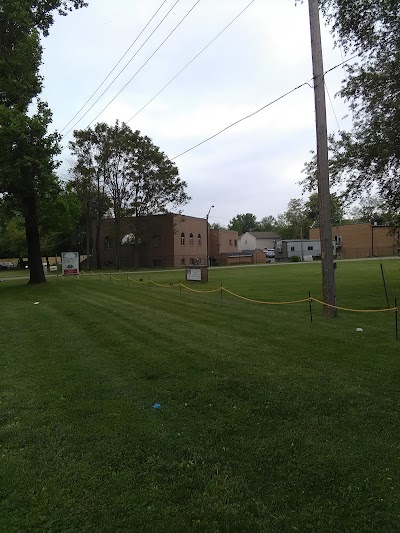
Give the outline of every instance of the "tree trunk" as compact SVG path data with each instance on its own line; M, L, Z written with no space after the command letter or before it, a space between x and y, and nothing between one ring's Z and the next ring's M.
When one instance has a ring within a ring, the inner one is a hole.
M99 270L102 268L101 262L100 251L100 221L96 221L96 235L95 239L96 259L96 265Z
M30 273L30 278L29 283L32 284L46 283L46 280L42 264L42 260L40 246L40 241L38 223L36 197L33 195L28 197L23 197L23 206L28 254L28 258Z

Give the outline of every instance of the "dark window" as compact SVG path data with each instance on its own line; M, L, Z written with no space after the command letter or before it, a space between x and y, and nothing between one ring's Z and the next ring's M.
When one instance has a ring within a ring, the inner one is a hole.
M182 231L181 236L181 246L184 246L185 244L185 235Z
M181 258L181 265L184 266L185 264L185 258Z
M193 233L190 233L189 240L189 244L190 246L194 246L194 238Z
M308 246L308 250L311 250L309 251L313 250L313 246Z
M237 245L237 241L235 238L234 243L235 248Z
M162 259L153 259L153 267L162 267Z
M201 246L201 242L202 244L201 239L201 234L198 234L198 246Z
M194 258L190 258L190 265L195 265L196 263Z
M161 239L160 235L156 234L154 234L152 238L152 247L155 248L159 248L160 246Z
M229 244L231 247L232 243L232 241L230 238L229 240Z
M291 246L291 251L295 251L295 247L293 246Z
M112 249L112 241L107 235L104 240L104 248L105 250Z

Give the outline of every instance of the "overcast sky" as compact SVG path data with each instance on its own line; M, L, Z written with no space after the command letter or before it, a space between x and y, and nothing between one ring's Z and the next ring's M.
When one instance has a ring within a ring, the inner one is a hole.
M255 0L239 18L149 105L128 124L148 136L171 158L310 79L312 75L309 24L307 3L295 6L293 0ZM284 212L290 199L301 197L301 190L297 183L302 177L301 171L311 149L315 148L315 131L313 89L305 86L268 108L176 160L181 176L188 184L187 192L193 199L182 209L187 215L205 217L211 205L210 221L225 225L238 213L252 212L259 218ZM97 88L135 39L161 4L163 0L89 0L89 7L57 18L49 37L44 40L43 96L53 110L53 127L61 131ZM154 56L100 116L96 117L134 75L196 2L196 0L180 0L117 80L79 123L74 125L130 59L177 0L166 0L164 6L111 76L87 106L64 131L86 128L94 119L114 124L117 119L126 122L159 91L248 4L251 0L202 0ZM326 75L326 82L340 126L345 126L342 117L348 112L345 104L335 96L345 73L339 68ZM324 66L326 71L342 61L341 50L333 47L333 41L322 20ZM338 127L331 104L327 97L328 131L337 131ZM66 178L69 151L65 150L60 175ZM72 138L71 131L63 140L65 147Z

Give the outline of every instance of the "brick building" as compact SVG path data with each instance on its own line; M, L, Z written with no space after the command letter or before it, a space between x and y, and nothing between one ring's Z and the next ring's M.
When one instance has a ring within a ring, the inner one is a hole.
M237 231L225 229L220 229L216 230L209 230L209 253L210 257L214 257L218 258L222 254L230 254L238 251L238 241L239 237Z
M118 268L163 267L178 267L193 264L206 264L207 250L207 223L205 219L169 213L168 214L122 219L120 228L116 230L114 219L104 219L101 224L99 240L99 252L101 265Z
M393 227L384 226L366 223L338 226L332 226L332 237L336 243L337 253L338 258L348 259L353 258L394 256L399 254L399 230L394 231ZM310 229L310 239L319 239L320 235L319 228Z

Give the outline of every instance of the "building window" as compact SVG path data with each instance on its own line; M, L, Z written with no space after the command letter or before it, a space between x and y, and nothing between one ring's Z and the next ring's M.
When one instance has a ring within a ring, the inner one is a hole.
M185 266L185 258L181 258L181 266Z
M230 238L229 240L229 244L231 247L232 243L232 241Z
M291 251L295 251L295 247L293 246L291 246Z
M162 267L162 259L153 259L153 267Z
M189 240L189 246L194 246L194 240L193 233L190 233Z
M308 246L308 250L310 251L313 250L313 246Z
M184 246L185 244L185 235L182 231L181 236L181 246Z
M195 265L196 263L195 258L190 258L190 265Z
M235 238L234 243L235 248L237 245L237 241Z
M104 240L104 249L107 250L112 249L112 241L107 235Z
M198 246L201 246L202 242L201 241L201 234L198 234L198 239L197 237L198 241Z
M161 238L159 234L154 234L152 238L152 247L155 248L159 248L160 246Z

